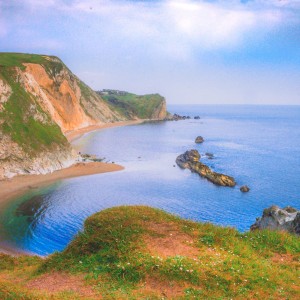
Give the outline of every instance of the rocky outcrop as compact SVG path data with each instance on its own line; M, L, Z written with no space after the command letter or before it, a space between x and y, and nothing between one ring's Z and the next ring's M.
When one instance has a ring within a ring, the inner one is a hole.
M184 169L189 169L193 172L194 172L207 179L216 185L234 187L236 184L234 178L230 176L212 171L208 166L204 164L199 161L201 157L198 151L196 150L190 150L185 152L185 153L180 155L176 158L176 162L178 166Z
M300 235L300 211L294 208L290 207L286 207L281 209L277 206L271 206L263 211L262 217L256 219L256 222L249 228L252 230L260 230L265 229L285 231L299 235Z
M175 114L171 115L173 114L169 114L165 119L167 121L177 121L191 119L191 117L189 116L183 116L176 113Z
M243 185L245 186L240 187L240 191L244 193L251 191L250 190L250 189L247 185Z
M198 136L197 138L196 136L195 143L199 143L197 144L202 143L204 142L204 138L202 136Z

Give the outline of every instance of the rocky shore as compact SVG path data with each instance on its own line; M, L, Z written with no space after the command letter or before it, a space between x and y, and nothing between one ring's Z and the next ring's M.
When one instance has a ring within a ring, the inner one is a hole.
M258 230L268 229L273 230L286 231L295 234L300 235L300 211L292 207L286 207L282 209L275 205L268 208L264 209L262 217L257 218L256 221L250 228L251 231Z
M234 187L236 184L234 178L230 176L212 171L208 166L204 164L199 161L201 157L198 151L194 149L192 150L186 151L186 152L180 155L176 158L176 162L179 167L183 169L189 169L193 172L194 172L207 179L213 183L217 185L222 186Z

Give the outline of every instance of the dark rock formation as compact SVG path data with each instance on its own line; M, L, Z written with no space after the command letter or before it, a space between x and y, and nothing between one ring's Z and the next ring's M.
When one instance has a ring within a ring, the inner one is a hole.
M240 191L244 193L247 192L251 191L250 190L250 189L247 185L243 185L245 186L240 187Z
M168 115L165 119L165 121L176 121L190 119L192 118L189 116L182 116L178 114L175 113L174 115Z
M190 169L191 171L196 173L203 177L207 178L210 181L217 185L223 186L227 186L232 187L236 185L234 178L223 174L214 172L207 166L199 161L201 156L197 150L190 150L182 154L177 157L176 162L178 166L184 169Z
M204 138L202 136L198 136L197 138L196 136L195 143L203 143L204 142Z
M215 156L211 153L207 153L209 152L205 153L205 156L209 159L213 159L214 157Z
M254 230L270 229L271 230L281 230L300 235L300 212L294 208L288 207L281 209L277 206L271 206L263 211L262 217L256 219L256 222L249 228L253 231Z
M196 120L200 119L200 116L195 116L194 119Z

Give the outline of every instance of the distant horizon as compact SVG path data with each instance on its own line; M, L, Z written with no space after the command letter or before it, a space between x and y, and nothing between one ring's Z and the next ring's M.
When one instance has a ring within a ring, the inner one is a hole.
M92 0L26 0L22 1L0 1L0 52L29 53L58 56L78 77L96 91L109 87L138 94L158 93L164 96L170 104L179 104L192 100L191 104L236 105L300 105L300 2L289 0L282 1L238 0L224 1L214 0L104 0L100 1Z

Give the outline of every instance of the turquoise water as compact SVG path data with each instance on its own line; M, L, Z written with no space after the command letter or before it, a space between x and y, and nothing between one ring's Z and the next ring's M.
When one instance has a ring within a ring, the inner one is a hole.
M2 236L15 247L41 255L45 255L64 248L82 227L85 218L100 210L117 205L140 204L161 208L189 219L234 227L241 231L246 231L265 207L275 204L281 206L290 205L300 209L300 106L170 106L169 110L176 113L201 116L200 120L189 120L174 122L147 123L139 125L107 129L88 134L74 142L74 146L78 151L92 153L125 166L124 171L63 180L45 189L35 190L12 203L0 212L2 227ZM209 151L215 155L215 159L209 160L203 156L202 161L209 165L213 170L233 176L239 185L235 188L218 187L188 170L182 170L174 166L176 157L185 151L194 148L202 154ZM204 144L196 145L193 141L198 134L205 138ZM238 187L246 184L252 189L249 193L241 193Z

